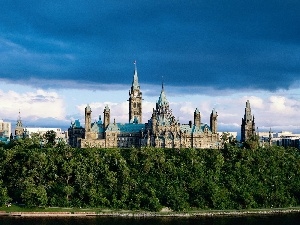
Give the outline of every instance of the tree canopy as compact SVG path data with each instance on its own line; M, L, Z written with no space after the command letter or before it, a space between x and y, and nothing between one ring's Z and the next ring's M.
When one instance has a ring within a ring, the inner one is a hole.
M80 149L61 144L40 146L37 141L26 138L7 146L0 146L0 205L10 201L22 203L29 207L38 206L98 207L120 209L138 209L158 211L164 207L168 207L176 211L191 209L236 209L299 206L300 198L300 151L294 148L273 147L263 148L256 146L255 151L238 147L234 144L225 144L223 149L160 149L156 148L104 149L90 148Z

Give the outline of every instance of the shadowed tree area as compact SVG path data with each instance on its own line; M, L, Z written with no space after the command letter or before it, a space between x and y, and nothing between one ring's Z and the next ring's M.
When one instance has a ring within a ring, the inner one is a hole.
M209 149L205 150L189 149L157 149L153 148L129 149L102 149L90 148L82 149L72 148L63 144L53 146L49 143L44 146L40 145L38 140L24 138L19 140L8 146L0 146L0 204L4 204L10 201L24 204L28 207L39 206L98 207L117 209L139 209L155 211L160 211L164 206L176 211L195 209L242 209L298 206L300 201L300 155L299 150L292 148L273 147L250 149L237 147L234 143L225 143L222 149Z

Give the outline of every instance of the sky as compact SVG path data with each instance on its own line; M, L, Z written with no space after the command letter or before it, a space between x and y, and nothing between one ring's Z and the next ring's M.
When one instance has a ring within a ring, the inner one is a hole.
M159 96L163 81L165 91L174 115L183 124L193 119L193 113L197 107L201 113L202 122L209 124L209 116L213 108L218 112L218 131L240 131L241 120L244 114L246 100L249 100L258 130L289 131L300 132L300 33L300 0L230 0L150 1L124 0L120 1L82 0L33 0L21 1L1 0L0 5L0 119L12 122L13 129L20 112L24 126L31 127L59 127L67 130L72 120L79 119L84 126L84 106L90 104L94 121L103 113L104 106L108 105L111 110L111 117L122 123L128 122L128 94L133 78L134 67L133 63L136 59L140 86L143 93L143 122L147 122Z

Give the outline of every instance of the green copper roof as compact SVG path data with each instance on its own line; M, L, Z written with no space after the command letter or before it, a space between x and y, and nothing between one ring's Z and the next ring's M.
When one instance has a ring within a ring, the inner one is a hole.
M106 132L109 131L118 131L122 133L137 133L143 130L145 130L145 124L140 124L124 123L126 124L120 123L112 123L110 124L109 124L106 130Z
M76 120L73 122L71 122L71 127L74 128L82 128L80 124L80 122L78 118L77 120Z
M191 133L195 134L202 133L207 129L208 132L212 132L211 131L210 127L206 124L201 124L201 126L200 127L196 127L195 125L190 126L189 124L182 124L181 126L180 124L180 129L182 132L186 132L191 134Z
M106 132L110 132L109 131L113 132L120 131L120 130L117 124L113 123L112 123L108 125L106 129Z
M169 103L166 97L166 94L165 94L163 86L162 85L162 89L157 103L159 104L157 105L163 106L164 105L168 105Z
M130 132L135 133L139 132L143 130L145 130L145 124L142 124L128 123L125 124L119 123L117 124L121 132Z
M91 131L96 132L104 132L103 124L100 114L99 116L99 120L92 123L91 126Z

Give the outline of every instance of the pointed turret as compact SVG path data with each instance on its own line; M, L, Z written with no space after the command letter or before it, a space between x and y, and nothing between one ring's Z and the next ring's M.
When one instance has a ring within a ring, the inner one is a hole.
M247 121L251 121L252 120L251 109L249 100L247 100L245 110L244 119L247 123Z
M194 113L194 125L198 128L200 128L201 124L201 118L200 111L198 109L197 107Z
M210 124L211 130L213 134L217 133L217 116L218 116L216 111L214 110L216 109L213 109L211 114L210 117Z
M169 105L169 103L166 97L165 91L164 90L164 86L162 82L162 88L157 104L160 106Z
M109 105L106 105L103 114L104 112L104 125L103 123L104 128L105 130L110 123L110 110L108 106Z
M172 113L172 110L170 110L169 105L169 103L166 97L163 84L162 85L162 89L158 100L156 103L156 108L153 113L155 113L157 118L157 122L161 125L165 125L169 124L176 123L176 120Z
M91 131L91 112L92 114L91 107L89 105L88 103L85 109L85 131L86 133Z
M243 142L250 138L251 136L255 135L255 119L254 114L252 117L250 103L248 99L246 103L246 104L244 117L242 118L241 131L241 141Z

